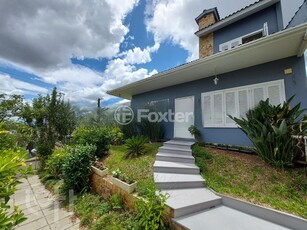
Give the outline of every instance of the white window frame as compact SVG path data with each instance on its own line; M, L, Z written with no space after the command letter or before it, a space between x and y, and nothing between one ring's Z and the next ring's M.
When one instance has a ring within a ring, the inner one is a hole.
M268 36L268 26L267 22L265 22L262 29L257 30L250 33L234 39L227 42L223 43L219 45L219 51L222 52L233 49L234 48L243 44L243 39L248 38L246 37L252 36L259 33L262 33L262 36ZM238 42L238 45L233 47L232 46L233 42L234 43L237 42ZM224 47L228 47L227 49L223 49Z
M205 92L201 94L201 103L202 119L202 123L204 128L212 128L216 127L225 128L236 128L239 126L236 124L226 124L226 120L227 116L226 111L226 93L235 92L235 117L240 117L239 102L239 95L238 97L239 91L247 90L247 104L248 110L255 107L254 100L253 89L258 88L264 88L264 100L268 99L268 88L272 86L279 86L280 92L280 103L283 103L286 99L285 93L284 80L277 80L275 81L271 81L263 83L248 85L240 87L230 88L223 90L213 91L209 92ZM212 124L213 118L211 118L211 124L205 124L205 117L204 115L206 111L204 111L204 97L210 96L211 103L210 106L210 117L213 113L213 96L217 94L222 94L222 120L223 120L222 124Z

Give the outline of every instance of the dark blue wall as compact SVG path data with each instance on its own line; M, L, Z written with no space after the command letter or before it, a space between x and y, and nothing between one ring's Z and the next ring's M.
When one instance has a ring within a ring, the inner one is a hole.
M214 53L219 52L219 45L221 44L237 38L253 32L257 30L262 29L265 22L269 23L268 24L269 34L271 34L281 30L282 26L283 25L279 25L282 20L280 12L280 9L277 4L276 4L245 18L238 21L219 30L214 33Z
M306 76L304 58L291 57L289 58L248 68L217 76L220 79L216 87L213 82L213 77L203 79L169 87L138 95L133 96L131 103L131 105L134 109L141 108L148 102L166 99L169 99L169 105L171 110L174 111L174 102L175 98L194 95L195 97L195 125L201 130L204 141L237 145L251 145L251 143L242 131L238 128L203 128L201 115L201 93L206 92L230 88L276 80L284 79L286 94L287 99L296 93L296 97L292 104L301 102L303 107L307 108L307 80ZM167 123L165 138L173 138L173 123ZM289 75L284 75L284 69L291 68L293 69L293 74Z

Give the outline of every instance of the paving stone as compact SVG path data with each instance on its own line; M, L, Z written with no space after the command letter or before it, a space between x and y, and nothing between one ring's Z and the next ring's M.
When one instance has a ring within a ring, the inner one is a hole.
M10 202L13 211L13 204L18 204L19 208L23 211L25 215L28 219L17 227L14 229L19 230L41 230L62 229L60 230L69 229L79 229L79 219L74 220L72 219L73 213L60 208L60 204L56 196L49 192L40 182L38 176L31 176L27 180L23 179L24 184L19 185L21 189L17 191Z
M55 229L59 230L66 229L71 227L74 226L74 223L72 223L71 217L67 217L65 218L60 220L50 225L50 228L53 230L57 230Z
M67 230L79 230L80 228L80 223L78 223L66 229Z
M60 209L54 209L52 213L48 215L46 215L46 217L48 224L52 224L61 220L68 217L72 217L73 215L73 213L72 212L68 212L64 210Z
M44 218L40 218L42 219L39 219L30 223L20 226L16 227L16 230L37 230L42 228L48 225L46 219Z
M26 209L24 209L22 210L25 216L27 216L31 214L35 213L39 211L41 211L41 210L40 206L36 205L30 207Z
M34 213L30 213L30 214L26 216L27 220L25 222L21 223L21 226L32 222L39 219L44 218L45 218L45 217L42 211L38 211Z

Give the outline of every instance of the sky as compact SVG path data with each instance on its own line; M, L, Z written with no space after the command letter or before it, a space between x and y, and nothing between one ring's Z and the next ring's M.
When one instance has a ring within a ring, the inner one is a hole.
M193 33L198 30L195 18L205 9L211 8L216 6L222 18L256 1L254 0L236 0L230 1L218 0L86 0L0 0L0 93L24 95L25 99L29 102L39 94L46 95L55 87L65 95L65 99L85 107L94 107L97 103L97 98L103 98L102 105L108 106L123 102L123 100L106 94L107 91L150 76L157 73L198 58L198 39ZM287 3L291 2L292 12L296 11L293 1L301 4L304 0L282 0Z

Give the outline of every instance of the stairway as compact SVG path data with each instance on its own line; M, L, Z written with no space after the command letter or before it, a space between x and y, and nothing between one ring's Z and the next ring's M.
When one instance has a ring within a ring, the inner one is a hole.
M159 148L154 165L154 178L157 189L169 194L170 196L166 203L173 211L173 221L184 229L198 230L207 229L205 230L217 229L230 230L241 229L270 230L293 229L307 229L307 221L301 218L251 204L226 197L219 196L206 187L205 181L200 175L199 169L195 164L195 160L192 154L191 146L195 143L191 141L174 139L164 143L163 146Z

